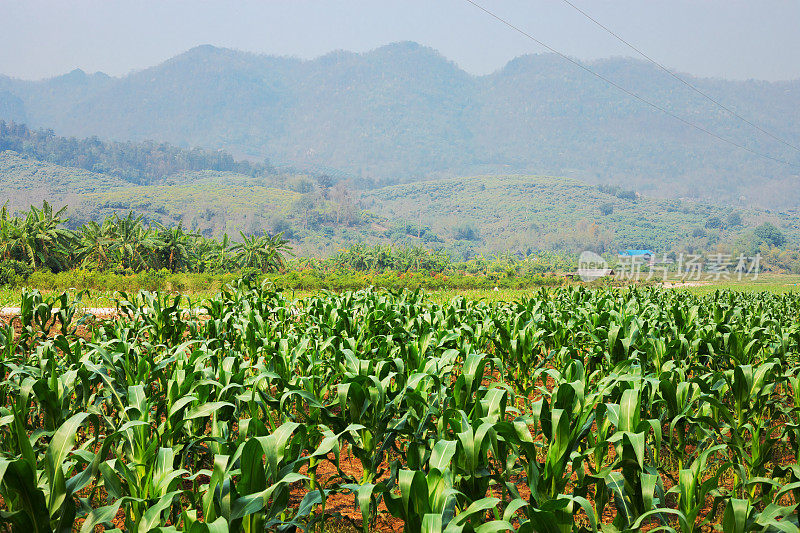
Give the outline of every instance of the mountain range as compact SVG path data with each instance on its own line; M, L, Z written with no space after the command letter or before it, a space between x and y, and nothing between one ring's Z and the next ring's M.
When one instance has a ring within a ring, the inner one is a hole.
M369 187L480 173L560 175L595 184L618 184L652 197L679 198L786 210L800 205L800 152L763 134L724 111L649 63L623 57L587 63L586 67L692 123L742 146L796 165L778 163L733 146L670 117L552 54L519 56L491 75L472 76L432 49L412 42L393 43L363 54L339 51L311 60L260 55L209 46L196 47L161 64L120 77L78 70L46 80L28 81L0 76L0 118L53 129L57 134L127 141L157 140L185 147L222 148L237 157L310 169L327 169ZM705 79L682 75L685 79L766 130L796 146L800 145L800 80L781 82Z

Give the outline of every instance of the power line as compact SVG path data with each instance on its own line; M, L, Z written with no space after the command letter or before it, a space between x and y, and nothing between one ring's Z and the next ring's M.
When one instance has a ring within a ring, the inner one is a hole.
M510 28L535 42L544 48L617 89L631 97L673 118L688 126L730 145L746 151L759 157L795 168L800 168L797 164L753 150L747 146L721 136L701 126L687 120L659 105L629 90L552 47L484 7L473 0L464 0Z
M800 152L800 147L793 144L764 129L717 100L666 67L646 54L641 50L601 23L569 0L562 0L582 15L607 32L651 63L658 67L669 75L709 101L713 103L733 116L744 122L762 133L783 144Z

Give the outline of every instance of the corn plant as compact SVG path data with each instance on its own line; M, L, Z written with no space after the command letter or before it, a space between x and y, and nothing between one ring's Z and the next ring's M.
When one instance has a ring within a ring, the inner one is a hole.
M403 521L405 530L438 533L508 531L701 531L798 531L800 412L800 316L800 296L720 292L706 296L649 288L566 288L539 291L515 302L472 302L460 296L445 304L431 303L421 291L322 292L303 299L290 298L271 285L242 278L201 304L202 313L182 307L183 297L156 293L119 293L115 317L82 322L80 293L46 297L33 290L22 293L20 316L0 327L0 524L12 530L65 531L119 527L142 532L317 531L348 521L365 532L377 529L385 512ZM332 506L331 498L348 500L350 507Z

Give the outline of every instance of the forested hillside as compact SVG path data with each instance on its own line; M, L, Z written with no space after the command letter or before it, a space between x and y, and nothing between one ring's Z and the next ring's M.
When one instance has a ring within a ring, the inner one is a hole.
M50 163L11 151L0 152L0 199L12 214L47 201L59 207L66 204L69 228L131 212L148 223L183 226L187 231L210 237L284 233L300 256L325 256L353 243L390 244L447 250L454 258L463 259L482 253L512 252L525 254L542 251L575 252L587 249L612 253L617 249L632 248L694 252L745 250L755 253L764 240L757 228L770 223L779 237L781 247L795 247L800 240L800 219L795 212L776 213L754 208L733 209L690 201L651 199L614 186L595 186L570 178L534 176L487 176L433 180L361 191L323 175L279 174L268 180L255 176L210 170L184 171L172 174L151 185L138 185L110 175Z
M365 225L357 195L348 183L324 174L302 173L287 168L277 169L268 164L234 160L230 154L222 151L186 150L165 143L145 142L105 142L97 138L68 138L57 136L50 130L31 130L22 124L0 122L0 201L12 214L46 201L59 206L68 205L69 227L75 228L85 223L132 211L147 221L169 225L179 224L206 237L238 234L283 233L297 243L320 234L333 235L333 231Z
M57 136L51 129L30 129L24 124L0 120L0 152L12 151L37 159L64 166L81 168L92 172L109 174L135 184L148 184L155 183L176 172L191 170L208 170L236 172L253 176L264 176L278 174L267 162L255 163L244 161L235 161L231 154L221 150L183 149L161 142L148 141L140 142L105 142L96 137L82 138Z
M32 82L0 77L0 117L54 129L60 135L94 136L123 141L165 141L184 147L222 148L236 157L287 164L306 169L337 169L362 185L390 184L427 178L482 173L563 174L592 183L617 183L649 196L685 198L777 208L794 207L800 202L797 169L765 160L722 143L648 107L552 55L523 55L489 76L472 76L433 50L413 43L397 43L363 54L335 52L311 61L258 55L207 46L198 47L154 67L117 78L77 71L47 80ZM629 59L615 59L593 62L592 69L679 115L747 147L800 164L800 153L761 134L733 118L649 64ZM770 83L757 81L738 82L687 77L694 84L763 127L799 146L800 142L800 81Z
M786 213L771 213L757 209L728 209L711 204L688 201L655 199L639 196L628 190L602 186L598 187L570 178L535 176L482 176L463 178L454 178L386 187L366 195L365 205L390 220L406 221L413 235L416 227L444 237L452 250L489 252L504 251L520 251L528 253L543 250L593 250L600 253L612 253L625 248L684 251L688 253L707 252L711 250L756 250L762 241L755 229L764 224L773 225L790 238L791 247L797 245L800 229L797 216Z

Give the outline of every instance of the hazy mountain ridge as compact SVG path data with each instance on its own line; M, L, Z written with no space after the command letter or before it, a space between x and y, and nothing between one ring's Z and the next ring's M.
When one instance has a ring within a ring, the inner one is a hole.
M79 71L35 83L0 77L0 114L23 116L31 126L52 127L59 134L126 140L160 139L184 146L223 148L236 155L296 164L334 167L379 182L411 181L425 177L496 171L563 174L593 182L620 183L652 196L697 198L734 203L754 203L771 207L792 207L800 204L797 169L766 161L722 143L636 101L554 55L520 56L489 76L472 76L430 48L407 42L388 45L366 53L334 52L313 60L259 55L207 46L197 47L154 67L116 78ZM590 63L594 70L679 115L752 148L800 164L800 153L753 131L652 65L637 60L617 58ZM800 82L733 81L689 78L691 82L768 130L800 146Z

